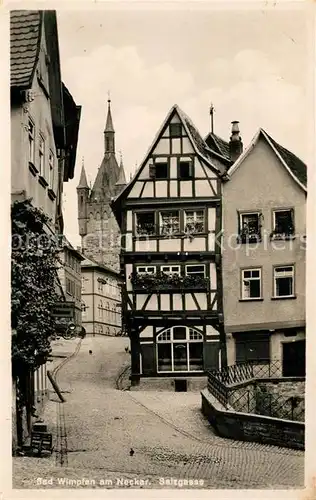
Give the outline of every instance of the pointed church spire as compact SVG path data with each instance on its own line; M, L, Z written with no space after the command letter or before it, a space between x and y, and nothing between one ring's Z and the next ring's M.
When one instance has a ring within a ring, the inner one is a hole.
M113 124L111 112L111 101L110 96L107 102L108 102L108 110L106 124L105 128L105 132L113 132L114 134L114 129Z
M118 179L116 183L116 185L121 185L119 186L126 185L126 179L125 174L122 157L122 153L120 151L120 161L119 174Z
M79 184L77 187L77 189L80 188L89 188L87 181L87 179L84 164L84 158L82 158L82 167Z
M111 103L110 96L109 94L108 103L108 108L107 115L106 124L104 132L105 148L105 153L115 153L115 145L114 136L115 132L114 130L112 117L111 110Z

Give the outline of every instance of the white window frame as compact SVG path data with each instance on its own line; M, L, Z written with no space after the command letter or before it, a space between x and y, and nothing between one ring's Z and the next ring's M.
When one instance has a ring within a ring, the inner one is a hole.
M193 267L200 266L198 267L203 267L204 272L204 276L202 277L206 277L206 268L205 264L189 264L185 266L185 272L186 276L198 274L200 274L200 272L194 272L196 271L190 272L188 274L188 268Z
M181 274L181 267L178 265L174 265L176 266L171 265L167 266L163 265L160 268L161 272L162 272L165 274L171 275L175 275L180 276ZM173 268L177 270L172 270ZM170 270L165 270L165 269L169 269Z
M33 120L29 116L28 121L28 133L29 153L29 162L33 164L34 166L35 160L35 125Z
M203 218L202 223L203 223L203 227L202 231L195 231L192 233L197 234L201 234L205 233L205 210L203 209L199 209L201 210L185 210L184 213L184 226L185 232L189 232L191 231L187 231L187 223L188 225L187 218L188 217L187 214L188 212L192 212L194 214L193 217L193 223L202 222L198 220L197 219L197 213L200 212L203 214Z
M50 150L49 153L49 158L48 162L49 170L49 179L48 177L49 188L53 190L54 182L54 169L55 159L54 154L52 150Z
M45 139L43 135L43 134L40 133L39 136L39 172L42 177L45 177Z
M165 211L159 212L159 216L160 224L159 223L160 229L160 234L164 236L172 235L174 234L178 234L180 231L180 211L178 210L168 210L170 211ZM177 230L172 230L172 229L168 232L166 232L163 230L165 226L164 227L163 220L163 215L169 214L171 213L174 212L178 214L178 218L177 216L178 222L178 226Z
M194 343L204 343L204 337L202 333L194 329L195 328L186 327L186 339L174 339L173 334L173 326L159 333L156 338L156 367L158 373L180 373L174 369L174 359L173 344L186 344L187 360L187 370L181 370L181 371L190 373L193 372L203 372L203 369L199 370L191 370L190 365L189 344ZM158 357L158 344L171 344L171 370L159 370ZM169 333L170 337L168 341L162 337ZM200 338L191 338L192 335L191 332L194 332L195 336L197 336ZM183 326L182 324L178 326Z
M155 274L156 272L156 266L137 266L136 269L137 274L141 275L148 274ZM144 269L142 268L146 269L143 271L139 271L139 269ZM152 271L148 271L148 269L153 269Z
M273 272L274 294L273 298L283 299L281 298L295 297L295 271L294 266L295 265L292 264L288 265L276 266L273 268ZM292 278L292 294L288 295L277 295L277 278L283 278L281 277L288 278ZM289 271L283 271L283 273L277 276L278 269L283 269L286 268L290 268L293 270Z
M242 279L241 286L241 299L246 301L247 300L258 300L262 299L262 272L261 268L247 268L241 270L241 281ZM245 297L244 291L245 292L244 286L245 287L244 281L250 281L252 280L259 280L260 282L260 296L258 297ZM259 277L253 277L245 278L244 273L247 272L255 272L253 271L258 272L259 270Z

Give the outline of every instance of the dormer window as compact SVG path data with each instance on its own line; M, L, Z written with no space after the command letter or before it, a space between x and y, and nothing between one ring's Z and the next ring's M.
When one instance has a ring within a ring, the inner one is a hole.
M151 235L155 234L155 213L153 212L142 212L136 214L136 231L137 235Z
M273 231L271 236L275 239L280 239L289 238L294 235L294 209L283 209L277 210L273 212Z
M172 123L171 125L170 123L169 129L170 133L170 137L181 137L182 133L182 127L180 123Z

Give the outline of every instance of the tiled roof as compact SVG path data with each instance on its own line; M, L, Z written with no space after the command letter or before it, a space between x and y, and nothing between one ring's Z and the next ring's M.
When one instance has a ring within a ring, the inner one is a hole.
M10 56L11 78L11 87L28 88L31 86L34 72L38 57L40 45L41 35L42 15L41 11L13 10L10 14Z
M271 142L277 151L291 171L296 178L305 186L307 185L307 167L303 161L301 160L294 154L279 144L270 136L265 132Z
M211 159L209 155L208 149L207 145L197 129L190 118L177 106L176 108L181 118L185 123L189 131L191 138L193 141L199 153L203 156L210 161Z
M120 277L120 273L115 271L112 269L106 266L83 254L84 259L81 263L81 267L84 268L97 268L104 271L116 276L116 277Z
M209 148L220 154L226 158L230 160L230 154L229 143L220 137L213 133L209 133L205 139L205 141Z

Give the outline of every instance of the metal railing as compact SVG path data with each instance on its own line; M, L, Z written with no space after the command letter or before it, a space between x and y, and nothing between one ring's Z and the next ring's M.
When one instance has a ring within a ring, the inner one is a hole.
M207 386L210 393L227 409L228 401L229 389L211 372L209 372L208 375L208 384Z
M272 417L297 421L304 421L305 417L305 406L304 397L291 396L289 397L268 393L262 393L259 388L254 387L253 390L246 388L231 392L228 397L228 403L237 411L241 412L268 416Z
M270 361L263 359L263 360L243 362L223 368L222 370L212 370L213 376L226 385L230 385L243 382L255 378L267 378L278 377L282 375L282 365L280 360L276 360Z
M297 396L273 393L268 392L259 385L259 379L277 378L282 377L282 364L280 360L275 360L268 362L265 360L259 360L255 362L245 362L223 368L222 370L212 370L208 372L208 390L226 409L229 405L237 411L248 413L298 421L304 421L305 415L305 400L304 395ZM240 386L236 388L235 384L241 384L248 381L251 383L245 387Z

